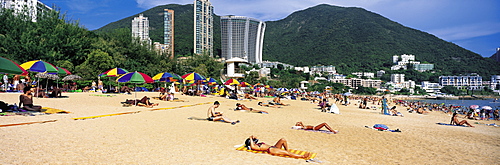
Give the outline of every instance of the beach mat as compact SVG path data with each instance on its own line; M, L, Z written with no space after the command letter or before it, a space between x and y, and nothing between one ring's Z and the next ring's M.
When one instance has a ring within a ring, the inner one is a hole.
M243 146L236 148L236 150L241 151L245 151L255 153L263 153L270 154L266 151L258 151L246 149L248 148L246 147L243 145ZM307 153L304 151L297 150L291 149L288 150L288 151L293 153L301 155L305 155ZM316 157L317 153L315 153L309 152L312 154L307 158L296 158L299 159L307 159L305 160L314 159ZM289 156L279 155L275 155L273 156L288 157L289 159Z
M435 123L439 125L453 126L466 127L468 126L462 125L455 125L444 123Z
M371 129L380 131L393 132L400 132L402 131L398 129L394 130L386 129L388 130L377 129L369 126L365 126L366 128L370 128Z
M336 133L326 130L308 130L297 128L292 127L291 129L298 130L302 130L310 132L316 132L330 134L336 134ZM338 134L338 132L340 131L336 130Z
M128 114L132 114L142 112L140 111L134 111L132 112L125 112L121 113L109 114L103 115L91 116L85 117L71 118L74 120L79 120L92 119L104 117L114 116Z

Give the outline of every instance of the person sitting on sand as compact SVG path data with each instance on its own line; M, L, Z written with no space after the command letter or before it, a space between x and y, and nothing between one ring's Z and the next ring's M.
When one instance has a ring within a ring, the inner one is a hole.
M393 116L399 116L404 117L402 113L401 113L396 110L396 106L393 106L390 110L389 108L389 113Z
M279 105L274 105L268 104L261 102L259 102L258 105L261 106L269 107L276 108L281 108L281 106Z
M286 105L281 102L281 98L278 96L274 98L273 101L275 105L279 105L288 106Z
M416 112L419 114L425 114L430 112L426 111L421 107L417 108L416 107Z
M25 87L23 90L24 93L20 95L20 100L19 107L26 110L33 111L41 111L42 106L37 106L33 105L33 97L32 92L33 92L30 87Z
M453 125L457 125L461 126L465 124L469 126L470 127L475 127L473 126L470 124L469 124L467 120L465 120L459 121L457 117L458 116L456 112L452 114L454 115L452 116L450 124Z
M127 86L123 86L120 88L120 92L124 93L131 94L132 88L131 88Z
M236 103L236 107L237 106L235 110L244 110L257 113L263 113L268 114L268 112L266 111L258 110L254 110L256 109L246 107L244 104Z
M245 141L245 146L249 149L257 151L266 151L270 154L275 155L281 155L288 156L294 158L307 158L312 154L308 152L303 155L296 154L288 151L289 149L287 142L284 138L281 139L274 145L265 144L264 142L259 142L257 138L258 137L256 137L252 135Z
M316 126L307 125L303 125L303 123L302 122L298 122L294 125L296 126L302 128L300 129L309 130L319 130L324 127L329 130L329 131L334 133L338 133L338 131L332 129L327 123L323 123L319 124Z
M208 109L207 116L208 116L207 120L212 121L222 121L224 122L233 124L233 125L240 122L239 120L234 121L224 116L222 112L218 112L214 110L219 107L220 103L217 101L215 101L213 106L212 106Z

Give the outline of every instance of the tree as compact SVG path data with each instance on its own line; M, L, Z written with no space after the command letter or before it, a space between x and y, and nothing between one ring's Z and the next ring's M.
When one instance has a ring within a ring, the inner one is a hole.
M85 62L80 65L76 67L77 72L85 79L92 79L96 77L101 73L111 68L115 67L113 58L107 53L102 51L98 49L91 52L88 56Z

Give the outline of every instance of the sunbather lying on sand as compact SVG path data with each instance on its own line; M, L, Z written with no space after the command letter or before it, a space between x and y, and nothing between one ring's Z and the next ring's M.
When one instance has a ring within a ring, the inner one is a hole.
M308 130L319 130L324 127L330 131L331 132L336 133L339 131L334 130L326 123L322 123L316 126L306 125L305 127L302 122L297 122L295 126L301 127L301 129Z
M256 109L246 107L244 104L236 103L236 107L237 106L235 110L244 110L252 112L260 113L264 113L268 114L268 112L266 111L258 110L254 110Z
M289 104L286 105L282 103L280 97L278 96L273 99L274 104L279 105L288 106Z
M247 99L253 99L257 100L258 99L254 97L247 93L245 93L244 98Z
M261 106L269 107L276 108L281 108L281 106L279 105L274 105L268 104L261 102L259 102L258 105Z
M263 142L258 142L258 138L252 135L245 142L245 146L249 149L257 151L266 151L270 154L277 155L284 155L289 156L293 158L308 158L310 155L310 153L306 153L305 155L300 155L292 153L288 151L289 148L287 142L284 138L280 139L276 144L272 146Z
M457 117L458 116L457 113L453 113L453 116L452 116L450 124L455 125L463 125L465 124L469 126L470 127L475 127L473 126L470 124L469 124L467 120L465 120L459 121Z

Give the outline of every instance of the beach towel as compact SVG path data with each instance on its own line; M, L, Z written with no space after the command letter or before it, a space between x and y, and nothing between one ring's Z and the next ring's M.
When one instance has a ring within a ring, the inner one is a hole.
M364 127L369 128L380 131L395 132L400 132L402 131L398 129L394 130L390 130L386 125L382 124L375 124L373 127L367 126Z
M462 125L455 125L444 123L436 123L436 124L450 126L457 126L462 127L466 127L468 126Z
M71 113L68 111L66 111L58 109L46 107L42 107L42 109L46 109L47 110L43 112L46 113L53 114L60 113Z
M292 128L290 129L301 130L312 132L317 132L329 134L336 134L336 133L326 130L306 130L299 127L301 126L292 126ZM340 131L336 130L334 130L338 133Z
M257 151L249 149L243 145L243 146L236 148L236 150L241 151L245 151L255 153L265 153L270 154L266 151ZM297 150L291 149L288 150L288 151L293 153L301 155L305 155L307 153L304 151ZM305 159L307 160L312 159L316 157L317 153L312 153L311 151L311 155L307 158L296 158L299 159ZM276 156L284 157L288 157L290 156L278 155L273 155Z

